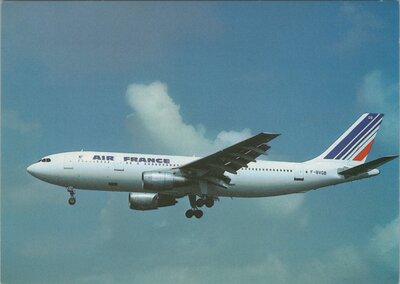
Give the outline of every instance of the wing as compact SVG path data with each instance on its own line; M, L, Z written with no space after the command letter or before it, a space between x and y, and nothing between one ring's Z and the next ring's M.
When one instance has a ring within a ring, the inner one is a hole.
M227 188L230 183L230 178L224 174L228 172L235 175L239 169L243 167L247 167L248 163L255 162L256 158L265 153L270 147L266 143L279 136L279 134L269 133L259 133L259 134L233 145L218 152L184 165L179 168L184 175L192 179L196 179L200 181L205 181L215 185Z

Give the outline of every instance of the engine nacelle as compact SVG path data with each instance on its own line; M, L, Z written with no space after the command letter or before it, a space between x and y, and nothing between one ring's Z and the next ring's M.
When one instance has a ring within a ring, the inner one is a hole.
M160 207L172 206L176 204L177 202L174 196L163 195L156 193L129 193L129 205L130 209L141 210L149 210L156 209Z
M181 176L177 175L173 172L153 171L149 171L147 172L143 172L142 175L143 189L148 190L169 190L178 187L187 185L191 183L191 180Z

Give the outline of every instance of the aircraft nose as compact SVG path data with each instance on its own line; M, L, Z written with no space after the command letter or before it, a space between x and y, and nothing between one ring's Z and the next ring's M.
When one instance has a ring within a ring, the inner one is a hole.
M36 164L33 164L27 167L27 172L33 176L35 176L36 178L38 171L38 169Z
M57 182L57 177L58 179L57 173L54 168L55 167L52 167L46 163L41 162L37 162L27 167L27 172L34 177L47 182L53 182L53 183Z

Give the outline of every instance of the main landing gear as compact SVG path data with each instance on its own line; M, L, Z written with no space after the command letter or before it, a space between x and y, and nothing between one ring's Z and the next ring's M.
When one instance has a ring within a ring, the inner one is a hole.
M187 210L185 214L186 217L189 218L193 217L194 216L199 219L200 218L203 216L203 211L199 209L195 208L193 208L188 210Z
M195 195L189 195L189 198L190 204L192 208L186 211L185 215L187 218L191 218L194 216L198 219L202 217L203 215L203 211L197 208L206 205L206 207L211 208L214 204L214 198L210 197L205 197L197 199Z
M67 189L68 193L69 191L70 197L68 201L69 205L71 205L71 206L75 204L76 202L76 198L74 197L75 193L75 191L73 187L71 186L67 187Z
M211 208L214 204L214 199L210 197L204 197L206 198L201 198L196 200L196 203L197 207L201 207L205 205L206 207Z

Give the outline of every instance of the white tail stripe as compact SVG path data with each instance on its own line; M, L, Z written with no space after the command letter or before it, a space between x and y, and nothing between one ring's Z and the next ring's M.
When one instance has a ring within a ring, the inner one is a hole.
M376 116L375 118L371 120L371 122L366 125L362 130L360 130L358 134L344 147L343 148L334 158L335 159L342 159L343 161L343 157L350 152L352 148L349 148L350 144L351 146L354 141L354 144L356 144L360 141L364 139L368 134L368 130L365 134L364 132L369 128L373 129L381 123L382 119L380 116ZM360 136L363 135L363 137Z
M366 144L366 140L369 140L369 137L376 135L382 121L382 118L371 130L364 135L364 137L359 140L347 153L347 154L342 157L342 160L351 159L352 159L351 156L355 153L353 152L357 152L359 148Z
M378 131L376 131L367 139L360 145L357 148L349 158L346 159L352 160L368 145L371 141L375 139L377 132Z

